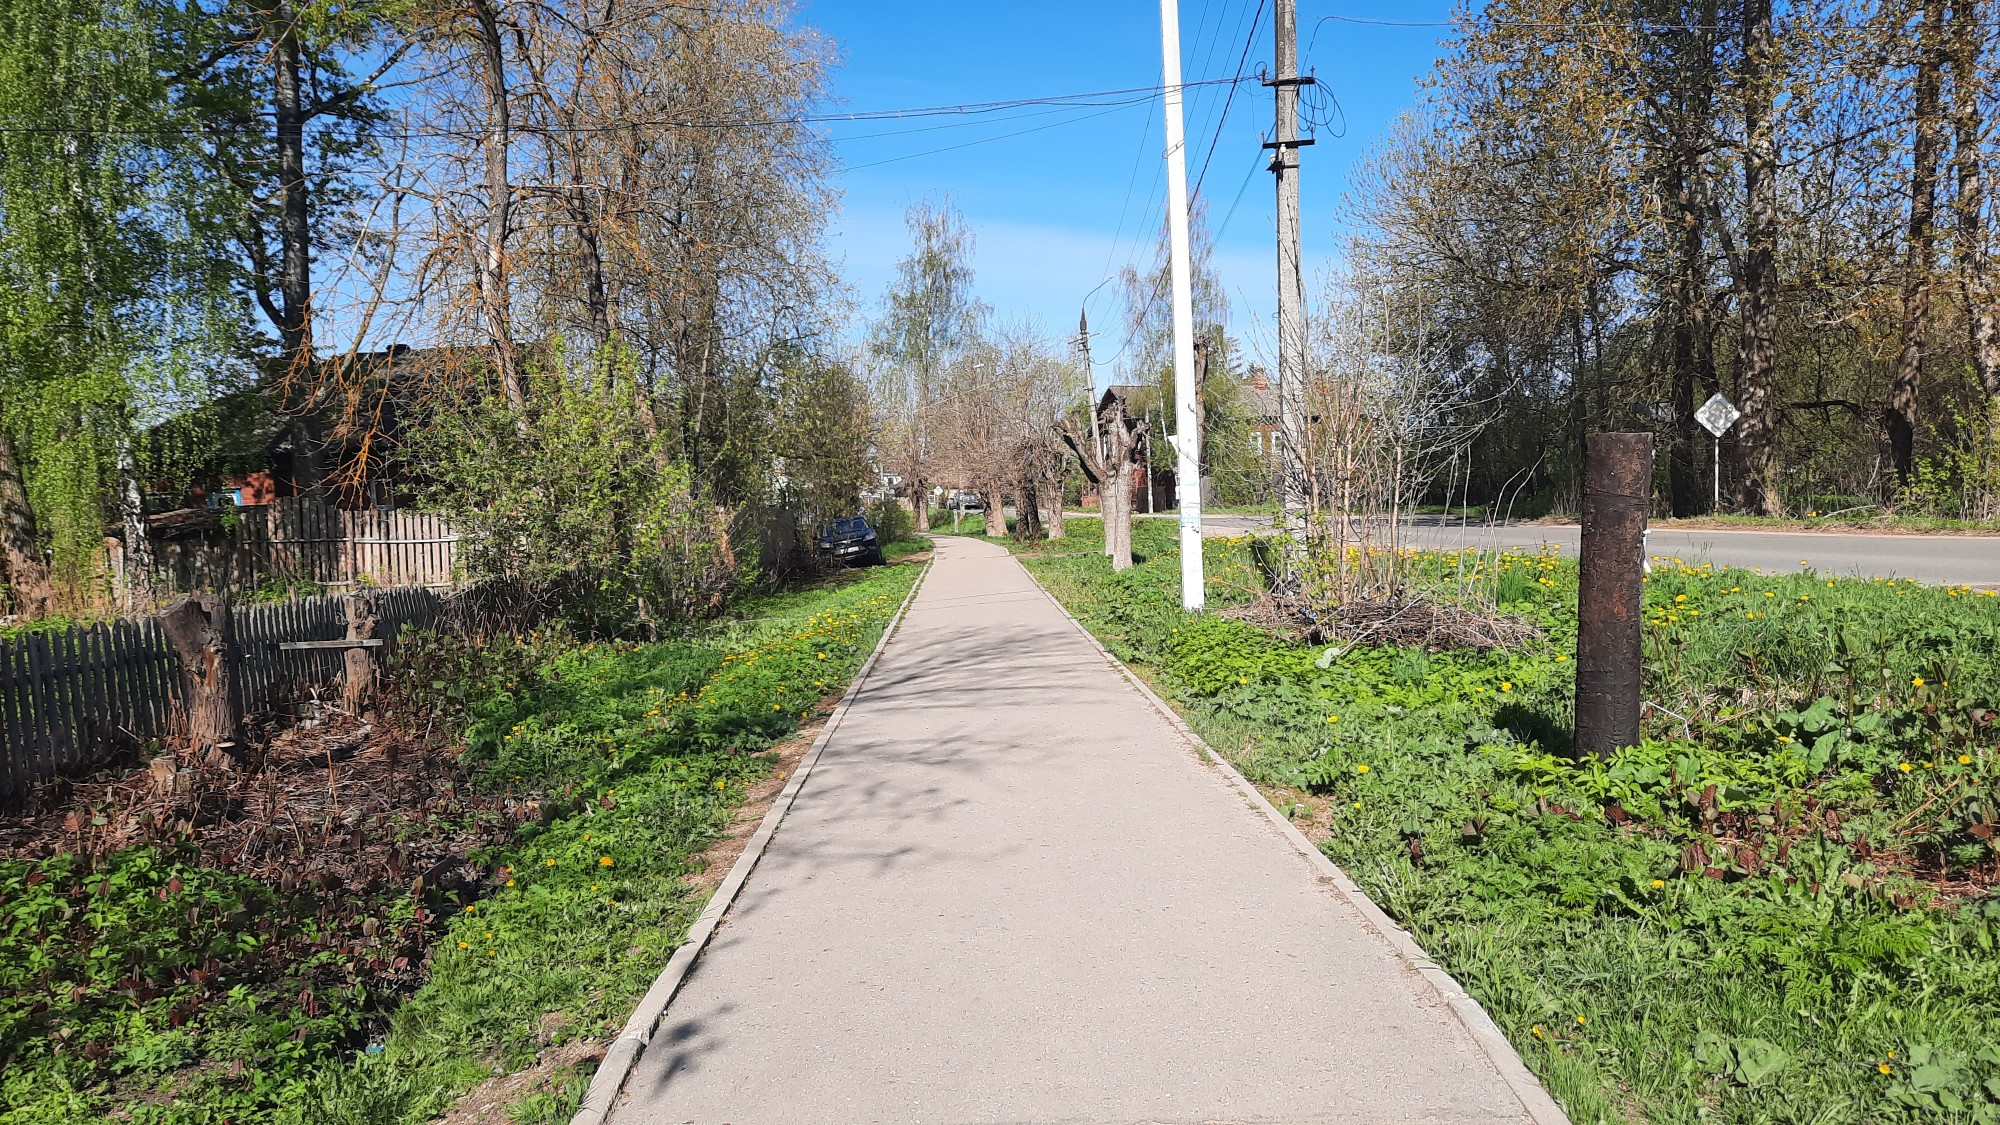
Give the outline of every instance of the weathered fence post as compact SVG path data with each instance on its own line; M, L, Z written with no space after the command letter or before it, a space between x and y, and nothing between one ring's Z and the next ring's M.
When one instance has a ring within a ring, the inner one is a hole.
M241 691L234 666L235 644L232 612L226 599L216 595L196 594L178 598L158 614L159 625L180 659L185 687L185 709L189 735L197 754L239 740L242 710Z
M376 671L375 651L373 647L357 646L345 649L344 662L343 705L346 710L358 715L373 689ZM376 591L361 591L346 597L347 640L374 639L379 624L380 600Z
M1605 433L1589 435L1581 513L1579 608L1576 683L1576 747L1579 754L1603 755L1638 743L1640 735L1644 534L1647 526L1653 458L1653 436L1649 433Z

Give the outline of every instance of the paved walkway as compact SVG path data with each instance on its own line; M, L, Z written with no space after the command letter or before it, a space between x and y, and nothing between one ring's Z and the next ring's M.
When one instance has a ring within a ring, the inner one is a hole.
M946 537L918 597L628 1082L613 1125L1336 1122L1361 1124L1524 1122L1526 1113L1466 1031L1293 847L1098 654L1001 547Z
M2000 586L2000 536L1846 533L1837 531L1783 532L1748 529L1690 529L1654 526L1648 536L1648 551L1659 558L1678 557L1691 564L1706 561L1720 566L1759 567L1767 573L1787 573L1807 567L1830 575L1911 578L1928 583ZM1520 547L1532 550L1547 544L1566 557L1576 557L1581 531L1576 525L1458 523L1418 516L1404 532L1404 545L1418 548L1491 550ZM1204 535L1237 535L1270 530L1271 517L1218 515L1203 517Z

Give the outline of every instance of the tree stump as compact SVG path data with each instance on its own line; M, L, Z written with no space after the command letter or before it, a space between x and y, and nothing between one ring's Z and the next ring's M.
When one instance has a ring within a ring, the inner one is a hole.
M235 641L231 609L225 598L207 594L193 594L178 598L161 611L156 620L178 655L183 670L185 713L192 750L198 757L215 748L234 743L240 739L242 704L240 685L234 671Z
M376 673L375 648L355 647L346 650L344 660L343 707L352 714L358 715L373 692ZM374 638L379 625L380 597L376 591L363 591L349 595L346 600L347 637L350 641Z

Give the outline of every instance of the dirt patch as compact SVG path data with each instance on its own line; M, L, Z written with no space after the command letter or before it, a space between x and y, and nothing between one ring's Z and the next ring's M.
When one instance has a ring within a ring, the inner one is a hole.
M559 1099L571 1099L604 1057L603 1045L584 1040L576 1040L542 1050L534 1065L509 1074L489 1078L459 1100L435 1125L511 1125L508 1109L537 1094Z
M374 1005L386 1008L422 983L429 944L443 912L438 896L471 891L489 875L467 855L510 838L521 820L541 814L533 803L474 793L458 760L459 749L395 715L355 715L330 707L317 707L300 723L269 717L250 723L250 737L231 753L163 754L134 768L106 771L80 780L60 779L39 785L23 814L0 819L0 858L34 860L71 852L89 861L141 844L192 847L200 865L256 879L278 892L285 917L320 919L319 928L265 941L254 959L273 980L308 962L321 965L304 983L321 990L366 982ZM381 925L387 902L412 897L418 904L405 924ZM255 974L248 960L231 970ZM338 959L315 957L336 950Z
M820 734L843 693L835 693L822 698L811 708L812 716L795 734L765 751L777 759L772 774L748 789L746 800L735 809L721 835L697 857L697 869L688 879L689 885L704 896L712 894L724 879Z

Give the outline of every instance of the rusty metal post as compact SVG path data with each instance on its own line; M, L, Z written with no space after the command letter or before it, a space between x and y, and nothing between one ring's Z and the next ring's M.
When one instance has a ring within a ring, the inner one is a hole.
M1652 433L1605 433L1589 435L1582 502L1575 732L1577 753L1604 755L1639 742L1640 730L1644 534L1647 526L1653 462Z

